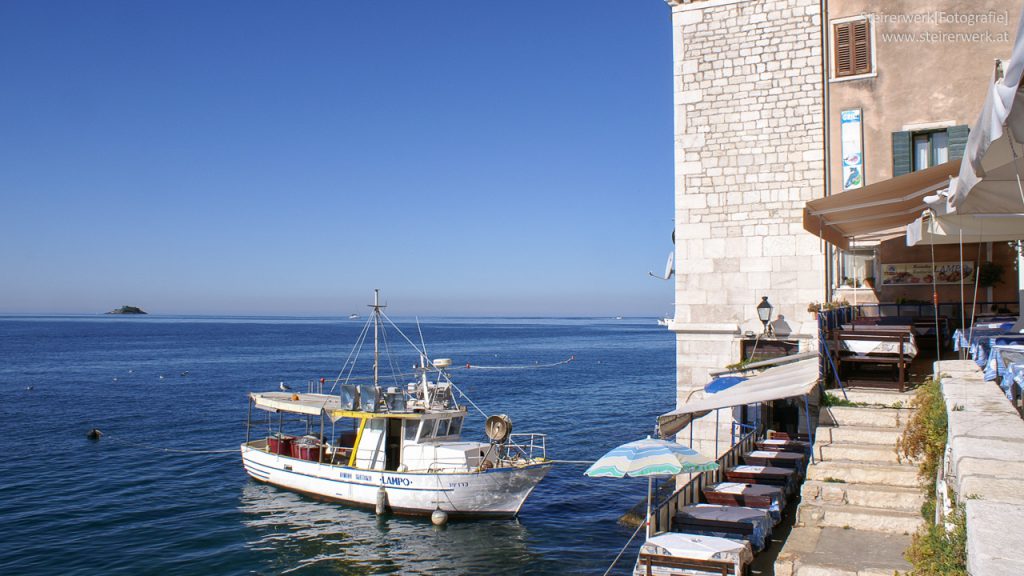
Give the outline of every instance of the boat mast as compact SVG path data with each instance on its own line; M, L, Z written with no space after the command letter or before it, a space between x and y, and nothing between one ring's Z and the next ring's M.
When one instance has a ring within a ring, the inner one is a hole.
M373 367L374 377L373 381L375 388L378 387L379 365L379 317L380 313L379 296L379 289L374 289L374 302L373 306L374 322L374 363Z

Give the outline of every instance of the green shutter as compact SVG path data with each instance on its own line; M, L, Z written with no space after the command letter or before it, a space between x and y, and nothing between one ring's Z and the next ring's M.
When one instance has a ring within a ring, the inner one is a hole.
M968 125L958 125L947 129L949 160L961 159L963 157L968 137L969 129Z
M906 174L912 171L913 164L912 147L912 133L909 131L892 132L893 177Z

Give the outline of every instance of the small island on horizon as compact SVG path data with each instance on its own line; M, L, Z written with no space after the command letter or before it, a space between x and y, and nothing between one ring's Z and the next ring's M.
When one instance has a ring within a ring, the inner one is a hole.
M132 315L143 315L148 314L140 308L135 306L123 306L119 308L106 313L107 314L115 314L119 315L123 314Z

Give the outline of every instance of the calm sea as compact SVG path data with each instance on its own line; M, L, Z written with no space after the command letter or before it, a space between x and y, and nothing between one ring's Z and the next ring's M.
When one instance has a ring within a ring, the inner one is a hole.
M0 574L601 574L633 531L615 523L619 515L647 494L643 479L592 479L581 476L585 466L559 463L538 487L516 520L461 521L438 530L426 520L376 516L371 512L315 501L250 480L244 473L237 453L191 453L162 450L233 451L244 438L248 391L276 389L280 381L302 389L308 379L336 377L364 322L321 319L146 317L0 317L0 415L7 447L0 463ZM455 365L530 366L557 362L575 354L576 361L558 367L452 371L455 382L484 412L510 414L516 432L546 432L549 459L593 460L614 446L650 434L657 414L674 407L674 340L651 319L431 319L420 325L432 357L451 357ZM482 440L482 418L472 408L463 437ZM636 542L618 565L624 574L636 558ZM94 426L108 434L96 443L85 438ZM415 324L398 322L407 334L417 335Z

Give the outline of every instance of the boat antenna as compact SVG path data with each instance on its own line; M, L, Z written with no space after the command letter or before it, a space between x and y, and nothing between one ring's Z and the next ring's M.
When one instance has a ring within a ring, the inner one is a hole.
M417 330L420 338L422 347L421 352L424 362L424 367L427 360L427 350L420 323L418 316L417 315L416 322Z
M374 325L374 354L373 377L373 382L375 387L379 387L379 329L381 310L384 306L379 303L379 289L374 289L373 319Z

